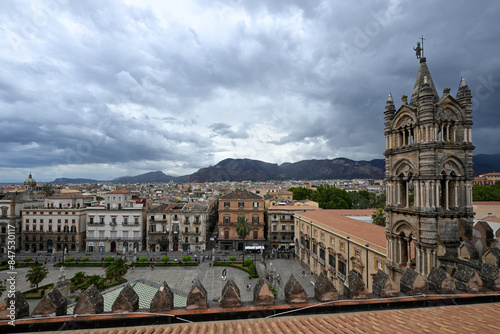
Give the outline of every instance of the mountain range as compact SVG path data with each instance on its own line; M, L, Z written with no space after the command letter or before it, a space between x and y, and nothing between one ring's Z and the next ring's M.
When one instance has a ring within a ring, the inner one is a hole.
M335 158L337 159L305 160L294 163L284 163L280 165L251 159L226 159L213 166L201 169L190 175L176 177L167 175L160 171L150 172L134 176L124 176L107 181L77 178L57 178L51 183L100 183L107 182L124 184L131 183L176 182L174 183L193 182L245 181L292 180L337 179L347 179L362 178L383 179L385 174L385 159L376 159L369 161L356 161L345 158ZM480 154L473 157L474 167L474 175L478 175L496 171L500 171L500 154Z

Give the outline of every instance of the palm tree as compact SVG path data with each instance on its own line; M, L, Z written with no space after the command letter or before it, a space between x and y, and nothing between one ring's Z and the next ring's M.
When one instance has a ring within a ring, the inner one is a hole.
M117 281L127 273L129 266L130 265L127 265L125 260L121 259L117 259L110 265L106 268L105 273L107 279L111 281L114 279L117 280Z
M236 228L236 232L243 241L244 246L243 255L243 262L244 264L245 256L245 238L249 235L251 230L252 230L251 226L248 223L248 219L243 216L239 216L238 219L238 223Z
M374 211L371 217L372 217L372 222L377 225L381 226L385 226L386 224L386 218L384 210L381 208L379 208L375 211Z
M35 267L28 271L27 275L26 276L26 280L30 282L31 285L36 284L36 287L38 291L38 285L43 279L47 277L48 273L48 269L44 266L35 266Z

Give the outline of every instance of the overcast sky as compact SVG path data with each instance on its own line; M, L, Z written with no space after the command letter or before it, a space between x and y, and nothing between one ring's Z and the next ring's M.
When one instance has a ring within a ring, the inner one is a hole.
M420 36L424 35L424 53L439 95L448 86L455 97L461 76L465 77L474 97L473 130L474 153L500 153L500 1L260 1L230 0L208 1L75 1L61 0L27 1L1 0L0 8L0 182L23 181L31 170L36 181L50 181L60 177L81 177L106 179L158 170L176 176L189 174L227 158L247 158L276 163L344 157L356 160L383 159L384 144L383 113L387 96L390 91L399 109L402 95L411 95L419 65L413 50Z

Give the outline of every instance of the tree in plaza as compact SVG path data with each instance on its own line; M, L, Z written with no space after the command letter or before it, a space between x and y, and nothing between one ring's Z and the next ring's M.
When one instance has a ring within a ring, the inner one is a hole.
M26 280L30 282L31 285L36 284L36 288L38 289L38 285L43 279L47 277L48 273L48 269L44 266L36 266L31 269L28 272L26 276Z
M378 208L377 210L372 213L372 220L374 224L381 226L385 226L386 224L386 218L384 210L382 208Z
M251 227L248 223L248 219L243 216L239 216L238 219L238 223L236 228L236 232L243 241L244 246L243 257L243 263L245 259L245 257L244 259L245 253L245 239L250 233L252 228Z
M130 266L126 264L126 261L120 258L116 260L112 263L106 268L105 273L106 278L110 281L114 280L113 279L117 281L127 273L129 267Z

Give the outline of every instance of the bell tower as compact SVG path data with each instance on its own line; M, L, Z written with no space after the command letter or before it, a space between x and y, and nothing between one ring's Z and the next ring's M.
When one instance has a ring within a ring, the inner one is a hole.
M471 91L465 83L465 79L461 79L456 97L451 97L449 88L444 89L442 96L438 95L424 57L419 57L419 52L424 50L418 45L416 50L420 65L410 101L403 95L401 106L397 110L390 94L384 111L386 149L384 153L386 165L385 177L387 202L386 206L387 268L393 279L398 282L405 268L409 267L426 277L434 266L449 269L454 266L458 248L462 236L470 233L473 219L472 194L473 168L473 149L471 133L472 124Z

